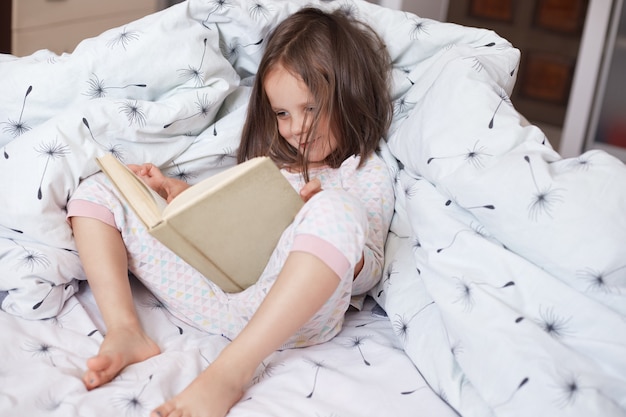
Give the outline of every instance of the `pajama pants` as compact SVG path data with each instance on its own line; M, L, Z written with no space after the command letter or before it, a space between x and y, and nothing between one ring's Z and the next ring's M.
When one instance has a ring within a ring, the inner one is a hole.
M286 342L282 348L302 347L324 342L335 336L341 328L344 316L350 302L354 268L361 257L368 228L368 219L361 202L347 191L331 189L318 193L305 204L292 223L282 235L264 271L256 284L239 293L226 293L150 235L141 221L123 201L107 178L102 174L96 174L81 183L68 205L68 217L77 216L96 218L118 229L126 245L130 270L165 306L174 316L187 323L211 333L221 334L231 339L237 336L255 312L275 281L291 251L303 251L315 255L329 266L339 277L338 288L317 313ZM245 262L246 253L241 253L241 261Z

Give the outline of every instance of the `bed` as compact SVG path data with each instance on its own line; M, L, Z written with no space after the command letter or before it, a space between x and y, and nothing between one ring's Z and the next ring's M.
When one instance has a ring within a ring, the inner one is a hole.
M492 31L433 21L359 0L313 1L189 0L81 42L72 54L56 55L43 49L28 57L0 56L0 192L0 287L2 335L0 346L0 415L141 416L186 386L229 343L224 337L200 332L179 322L131 277L141 321L164 353L127 369L108 385L88 393L80 382L86 359L96 353L105 331L85 280L65 216L65 204L80 181L98 171L94 157L110 151L125 163L152 161L168 174L194 183L232 165L252 79L269 29L303 5L344 9L372 25L385 39L393 60L394 121L379 150L395 179L396 207L387 243L384 275L361 311L348 311L343 331L331 342L308 348L275 352L262 364L244 396L228 416L301 416L324 417L367 416L625 416L626 404L626 166L604 151L590 151L574 158L561 158L540 130L517 112L510 98L521 56L515 47Z

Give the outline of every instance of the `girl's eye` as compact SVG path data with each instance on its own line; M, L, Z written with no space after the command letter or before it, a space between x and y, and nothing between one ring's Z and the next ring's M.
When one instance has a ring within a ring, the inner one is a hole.
M313 112L315 111L315 107L311 106L307 107L306 106L306 111L309 112Z
M282 119L286 118L288 114L287 112L283 111L277 111L276 114L277 118Z

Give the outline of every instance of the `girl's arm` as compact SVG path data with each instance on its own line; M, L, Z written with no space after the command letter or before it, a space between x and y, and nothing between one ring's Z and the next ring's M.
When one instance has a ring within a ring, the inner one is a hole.
M345 189L360 199L367 211L369 228L361 262L355 268L355 279L352 290L353 295L366 294L381 278L384 265L384 247L393 214L395 199L392 178L385 163L380 157L373 154L361 168L353 170L348 168L342 176ZM359 272L359 265L363 266Z
M306 202L312 197L319 192L322 191L321 183L319 179L315 178L303 186L299 193L304 202ZM355 266L354 273L354 278L356 278L362 270L364 263L364 254Z

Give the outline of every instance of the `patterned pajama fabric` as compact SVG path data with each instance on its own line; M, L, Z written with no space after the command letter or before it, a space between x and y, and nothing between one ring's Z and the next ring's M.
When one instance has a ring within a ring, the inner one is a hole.
M262 275L256 284L239 293L226 293L203 276L149 234L134 212L122 201L114 187L103 174L97 174L83 181L68 205L68 217L76 215L94 217L110 223L120 231L127 248L130 270L178 319L207 331L233 339L248 322L275 281L291 249L311 252L327 262L323 257L338 259L343 267L339 270L329 264L340 276L340 282L334 294L310 321L285 343L284 348L307 346L327 341L339 332L352 295L363 294L376 284L382 273L384 243L393 211L394 198L391 179L387 168L380 158L373 155L362 168L357 170L358 158L350 158L338 169L321 168L311 171L311 177L319 178L324 191L316 195L305 204L291 225L285 230ZM300 175L283 172L295 189L299 190L304 185ZM359 276L353 280L354 267L361 257L364 253L365 264ZM76 208L85 202L95 210L88 214ZM241 254L243 263L247 254Z

